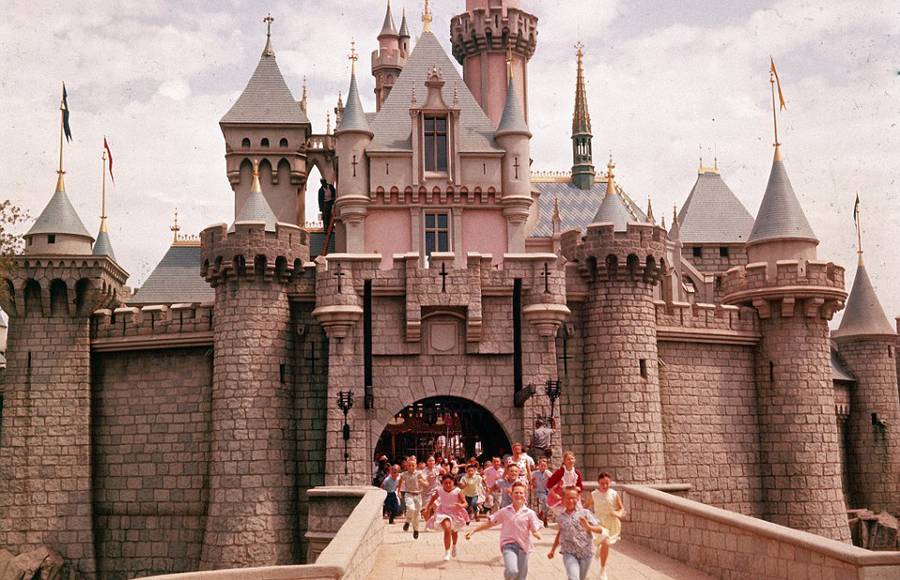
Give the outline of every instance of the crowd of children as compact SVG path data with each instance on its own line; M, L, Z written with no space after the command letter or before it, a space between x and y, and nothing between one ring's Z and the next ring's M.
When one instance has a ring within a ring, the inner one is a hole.
M412 529L413 539L418 539L423 521L427 529L442 531L444 538L444 561L457 557L458 532L473 522L477 523L465 536L501 524L501 549L508 579L526 579L528 554L533 550L531 537L540 538L538 530L555 520L558 529L555 541L548 557L553 558L558 548L563 557L568 580L584 580L594 559L600 560L601 580L607 580L606 568L610 545L618 541L625 512L620 495L611 487L612 476L604 471L597 476L597 489L583 497L584 483L573 452L565 452L561 465L554 471L546 457L540 457L536 463L517 443L512 446L512 454L505 457L494 457L480 465L474 457L466 461L431 456L422 461L411 455L400 464L390 465L385 457L379 458L374 482L388 493L383 507L390 524L404 513L404 532ZM488 521L477 525L482 516Z

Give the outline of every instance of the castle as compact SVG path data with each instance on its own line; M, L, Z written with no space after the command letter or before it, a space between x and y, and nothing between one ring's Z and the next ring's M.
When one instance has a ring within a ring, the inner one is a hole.
M207 227L198 242L178 237L143 287L131 295L103 220L97 239L87 231L66 194L62 171L51 200L25 236L26 246L7 285L9 324L6 379L0 395L0 545L16 552L45 543L57 549L88 578L127 578L142 574L290 563L304 560L308 489L322 485L367 485L373 454L428 453L439 434L462 455L495 454L528 437L536 418L554 416L553 455L572 448L588 478L607 469L622 483L688 483L699 501L849 543L848 506L900 512L900 405L896 333L879 304L861 259L848 297L842 266L818 260L817 239L792 188L780 145L776 147L766 194L754 219L714 168L701 166L694 187L668 229L617 185L615 163L595 166L581 49L578 53L570 173L531 175L527 65L537 49L538 19L513 0L470 0L449 25L455 63L436 38L426 3L421 37L412 40L405 15L398 29L389 5L371 61L377 110L363 110L355 64L334 132L314 133L303 101L296 101L279 71L270 33L245 91L221 120L227 174L235 195L234 221ZM304 225L312 213L303 202L311 167L336 186L333 239ZM846 305L840 328L831 332L828 321Z

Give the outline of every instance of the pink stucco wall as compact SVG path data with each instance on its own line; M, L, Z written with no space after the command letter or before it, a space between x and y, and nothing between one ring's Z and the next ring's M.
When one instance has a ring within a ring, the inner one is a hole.
M381 268L386 269L392 268L392 255L396 253L403 253L411 251L411 223L409 209L370 209L366 220L365 241L365 251L371 253L380 253L383 257Z
M468 252L475 252L492 254L494 263L500 263L507 250L506 220L500 211L467 211L462 214L463 230L463 255Z

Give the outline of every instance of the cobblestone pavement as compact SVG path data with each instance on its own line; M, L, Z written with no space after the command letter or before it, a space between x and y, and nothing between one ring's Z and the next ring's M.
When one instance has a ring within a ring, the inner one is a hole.
M368 580L474 580L503 578L503 568L499 552L499 530L495 528L475 535L470 542L465 540L464 531L460 533L458 557L448 562L442 560L443 553L442 534L434 531L423 532L418 540L413 540L411 532L403 533L401 522L386 527L385 541L376 556L376 563ZM612 547L608 565L608 580L713 580L711 577L624 539ZM561 555L551 560L546 557L556 533L556 527L552 524L550 529L541 530L542 539L538 541L529 563L529 577L538 580L565 580ZM589 580L599 580L599 567L595 564L588 576Z

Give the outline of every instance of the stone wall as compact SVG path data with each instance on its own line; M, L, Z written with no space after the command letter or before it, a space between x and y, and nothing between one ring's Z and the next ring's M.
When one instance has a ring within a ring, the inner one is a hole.
M778 580L886 580L900 577L900 552L871 552L812 534L791 529L668 494L642 486L623 486L623 494L628 520L623 526L626 537L659 553L683 562L723 580L755 580L759 578Z
M752 347L739 345L660 342L660 384L665 440L667 481L689 482L693 487L692 498L707 504L754 516L761 516L763 512L759 466L759 445Z
M212 369L211 351L208 347L176 349L93 354L94 376L92 389L93 489L94 514L98 578L112 580L129 578L137 574L159 574L198 569L207 507Z

